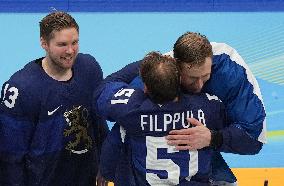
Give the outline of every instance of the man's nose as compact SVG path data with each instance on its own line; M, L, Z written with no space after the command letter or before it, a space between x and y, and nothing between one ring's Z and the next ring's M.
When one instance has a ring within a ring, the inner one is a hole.
M204 84L204 81L200 78L199 78L196 83L196 87L199 89L203 89L202 88Z
M71 54L75 51L74 50L73 46L67 46L66 53Z

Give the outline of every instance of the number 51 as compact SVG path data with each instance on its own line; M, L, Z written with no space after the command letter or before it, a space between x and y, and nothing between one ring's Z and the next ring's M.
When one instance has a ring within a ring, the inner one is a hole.
M165 137L158 137L146 136L147 157L146 158L146 169L157 170L163 170L167 171L168 175L168 179L161 179L154 173L146 173L146 179L150 185L175 185L179 184L180 171L180 167L176 164L170 159L157 159L158 148L165 148L167 149L167 153L176 153L180 152L176 150L175 151L174 146L169 146L166 141ZM198 151L188 151L190 156L189 161L189 173L187 177L185 179L190 182L191 177L195 175L197 173L198 169Z

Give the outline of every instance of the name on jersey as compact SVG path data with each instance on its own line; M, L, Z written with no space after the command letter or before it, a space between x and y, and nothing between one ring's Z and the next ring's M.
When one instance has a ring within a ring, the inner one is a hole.
M163 114L155 115L141 115L140 121L142 130L145 131L166 131L174 129L179 129L181 125L182 128L187 128L191 127L191 124L187 122L186 118L195 118L205 125L206 125L206 122L204 112L200 109L199 109L196 114L197 114L195 117L192 111L188 111L179 113Z

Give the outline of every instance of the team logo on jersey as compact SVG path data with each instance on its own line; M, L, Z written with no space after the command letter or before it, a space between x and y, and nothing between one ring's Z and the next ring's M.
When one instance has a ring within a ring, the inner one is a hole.
M69 141L64 149L68 150L73 153L80 154L88 152L92 147L92 140L90 136L88 134L88 130L89 124L87 119L88 117L88 111L87 109L82 107L83 106L79 106L77 107L73 107L73 109L69 111L64 112L64 117L69 127L69 128L64 130L64 133L63 133L65 137L71 137L72 140Z

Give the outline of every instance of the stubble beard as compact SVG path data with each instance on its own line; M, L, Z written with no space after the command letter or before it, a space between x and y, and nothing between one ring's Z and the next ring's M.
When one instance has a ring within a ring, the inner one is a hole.
M65 58L64 60L65 57L61 57L55 58L51 56L49 56L52 66L53 66L60 71L65 71L70 69L74 66L76 57L77 57L77 54L73 56L71 55L66 58L72 57L69 59L71 60L67 59L68 61L67 63Z

